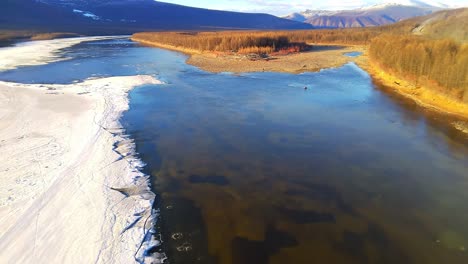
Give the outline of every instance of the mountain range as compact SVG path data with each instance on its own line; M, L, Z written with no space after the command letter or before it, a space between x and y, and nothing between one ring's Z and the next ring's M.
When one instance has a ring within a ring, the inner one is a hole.
M246 13L212 10L189 7L150 0L0 0L0 7L2 14L0 21L0 29L21 30L19 29L50 31L68 31L86 34L128 34L140 31L155 30L190 30L239 29L311 29L311 25L300 22L288 20L267 14Z
M285 17L283 17L294 21L307 23L317 28L339 28L362 27L377 26L395 23L396 22L413 17L426 15L442 9L442 6L434 6L418 1L413 1L408 3L408 5L398 4L384 4L351 10L330 11L318 10L307 10L303 12L291 14Z
M282 18L267 14L231 12L190 7L150 0L0 0L0 7L2 14L0 21L0 30L30 30L52 32L73 32L83 34L130 34L135 32L169 30L216 30L239 29L258 29L262 30L289 29L338 28L379 26L393 23L410 18L429 14L447 7L437 2L424 2L417 0L407 0L400 4L384 4L351 10L334 11L318 10L307 10L303 12L294 13Z

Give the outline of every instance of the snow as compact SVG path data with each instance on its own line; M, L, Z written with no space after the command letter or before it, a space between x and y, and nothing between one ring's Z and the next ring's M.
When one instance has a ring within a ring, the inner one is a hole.
M94 20L98 20L102 19L98 16L90 12L82 12L83 16L85 17L92 18Z
M0 82L0 180L0 263L161 263L164 255L145 256L146 251L160 242L152 236L156 213L152 207L155 196L150 190L148 176L140 171L144 165L137 157L133 140L125 135L119 119L123 111L128 109L127 93L134 87L147 84L162 84L152 76L143 75L95 79L67 85L27 84ZM22 45L10 50L10 55L16 57L14 53L22 51ZM41 54L42 61L36 58L36 63L44 63L50 58ZM57 41L54 46L58 49L66 45ZM44 44L35 42L36 50ZM44 52L52 52L52 48Z
M62 57L60 53L62 49L70 47L83 42L90 41L110 39L116 38L118 36L107 36L103 37L85 37L49 40L25 42L16 45L12 47L2 48L0 50L0 71L15 69L22 66L29 66L47 64L53 62L68 59Z

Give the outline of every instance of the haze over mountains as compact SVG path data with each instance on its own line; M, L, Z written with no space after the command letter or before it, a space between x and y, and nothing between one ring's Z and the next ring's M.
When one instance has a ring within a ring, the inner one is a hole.
M299 22L285 19L266 14L253 14L234 12L220 11L189 7L150 0L1 0L0 5L2 12L2 17L0 17L0 29L33 29L53 31L70 31L80 33L102 34L107 33L133 33L138 31L153 30L226 29L309 29L313 26Z
M447 6L442 4L434 5L419 1L410 0L405 4L396 4L394 3L384 4L350 10L329 11L323 10L307 10L303 12L290 14L284 18L286 18L291 20L310 24L317 28L339 28L360 27L377 26L395 23L396 22L413 17L426 15L441 10Z

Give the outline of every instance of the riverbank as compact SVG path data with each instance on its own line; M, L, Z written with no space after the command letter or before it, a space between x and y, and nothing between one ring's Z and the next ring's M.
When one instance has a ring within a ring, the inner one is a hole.
M413 101L422 107L435 111L456 116L468 120L468 104L462 102L435 90L420 86L415 86L413 82L409 81L385 71L379 65L379 64L370 60L367 53L356 60L356 63L362 68L367 71L372 78L374 82L378 83L386 88L390 91L401 95Z
M344 53L356 51L361 52L365 51L363 46L349 46L328 44L314 45L310 51L285 55L272 55L265 59L252 60L248 56L235 54L227 54L208 52L201 52L189 49L156 43L133 37L132 40L148 46L156 47L181 52L189 56L187 63L206 71L214 73L225 72L241 73L246 72L284 72L297 74L297 73L318 71L325 68L330 68L339 67L350 61L354 61L354 58L344 56Z
M153 76L127 76L96 79L68 85L30 84L11 83L0 81L0 152L0 185L0 262L4 263L160 263L164 257L157 253L150 256L145 252L160 243L152 236L156 215L152 207L155 197L150 189L148 176L140 171L144 164L136 157L134 141L126 136L119 120L122 113L128 109L127 93L134 87L146 84L160 84ZM85 41L97 40L95 38L84 38L79 40L43 41L29 43L8 49L2 58L8 61L8 68L15 68L24 65L37 65L62 59L56 54L60 49ZM21 53L26 46L28 53Z
M135 157L133 141L126 137L118 120L123 112L128 109L127 92L134 87L145 84L159 84L157 80L149 76L130 76L91 80L71 85L30 85L0 82L0 150L4 153L0 157L0 208L1 222L0 231L1 263L133 263L144 258L144 250L158 241L149 241L146 235L154 226L154 216L152 207L155 196L150 190L148 177L139 171L143 164Z
M41 33L33 31L25 31L19 30L21 31L9 30L0 30L0 47L5 47L9 46L15 42L22 41L26 41L49 40L66 38L70 38L83 37L83 35L75 33L61 32L57 32Z
M103 37L85 37L61 39L45 40L31 41L19 43L14 46L0 49L0 71L11 70L23 66L30 66L47 64L49 63L69 59L60 56L59 52L63 49L76 45L85 41L93 41L109 39L113 39L120 36L107 36Z

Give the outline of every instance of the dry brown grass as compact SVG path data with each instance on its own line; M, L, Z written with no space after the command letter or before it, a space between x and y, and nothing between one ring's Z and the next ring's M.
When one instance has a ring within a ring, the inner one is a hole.
M291 31L235 31L213 32L152 32L138 33L133 35L132 39L149 45L174 49L181 51L188 51L188 53L218 52L239 53L250 53L267 54L285 51L289 53L304 51L310 48L307 44L314 43L328 43L349 45L366 44L374 37L378 34L379 30L375 29L347 29L345 30L313 30Z
M468 104L467 104L448 94L443 92L441 88L437 89L433 87L429 88L425 86L415 86L413 81L401 77L391 73L387 70L384 70L377 61L363 57L356 62L370 74L374 81L392 89L395 92L411 99L421 106L434 110L450 114L464 118L468 118Z
M35 31L19 30L18 31L12 30L0 30L0 46L6 46L18 40L48 40L52 39L72 37L76 37L80 36L79 34L71 33L54 32L50 33L39 33Z
M285 56L283 55L272 55L265 59L261 59L253 60L246 56L238 55L215 54L213 53L193 54L186 62L198 67L206 71L218 73L219 72L232 72L236 73L249 72L260 72L264 71L273 72L279 72L298 73L314 71L318 71L325 68L338 67L355 59L344 56L343 53L354 51L364 51L363 46L338 46L335 48L319 50L317 45L315 50L300 53L296 53Z
M48 40L60 38L64 38L77 37L81 36L81 35L74 33L64 33L58 32L56 33L42 33L33 35L30 39L33 40Z
M423 38L419 36L409 35L395 35L385 34L374 39L370 46L369 55L373 61L378 62L379 66L387 72L405 79L409 82L411 81L415 86L422 86L433 89L459 100L468 102L468 44L464 43L460 43L449 39L437 40Z

